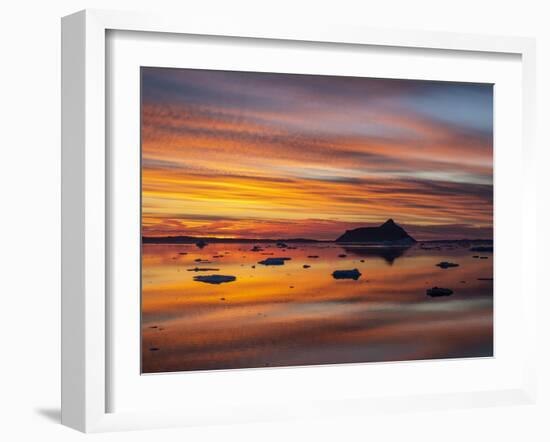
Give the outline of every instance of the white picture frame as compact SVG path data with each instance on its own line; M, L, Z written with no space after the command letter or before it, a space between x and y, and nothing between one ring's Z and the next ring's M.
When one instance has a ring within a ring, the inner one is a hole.
M522 185L522 220L535 219L534 145L535 41L527 38L381 30L307 24L296 26L278 23L241 21L217 22L207 17L172 17L138 13L87 10L62 18L62 342L62 424L86 432L190 425L299 417L368 413L375 410L394 411L413 409L448 408L534 402L536 393L533 339L525 343L523 383L519 386L485 391L475 390L458 394L445 393L397 397L355 398L345 401L334 401L329 397L314 404L297 403L288 406L292 411L275 406L250 412L250 406L238 408L242 415L213 418L199 412L191 417L183 411L108 412L110 348L107 337L110 313L107 295L109 283L109 255L107 249L110 231L107 227L110 203L107 170L108 166L106 122L108 85L106 79L107 48L106 39L108 31L134 31L170 34L212 36L377 46L381 48L418 48L485 53L515 54L521 58L522 90L522 121L516 122L521 129ZM524 227L521 232L521 288L523 313L521 324L527 336L533 336L535 328L536 298L534 271L528 264L528 257L535 254L535 231Z

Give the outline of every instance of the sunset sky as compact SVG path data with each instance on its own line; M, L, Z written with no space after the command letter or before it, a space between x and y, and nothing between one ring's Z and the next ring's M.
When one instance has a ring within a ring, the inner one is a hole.
M492 170L493 104L492 85L421 81L156 68L142 68L142 194L143 236L181 235L259 238L294 238L335 239L347 229L380 224L391 217L418 240L477 238L492 238L493 186Z

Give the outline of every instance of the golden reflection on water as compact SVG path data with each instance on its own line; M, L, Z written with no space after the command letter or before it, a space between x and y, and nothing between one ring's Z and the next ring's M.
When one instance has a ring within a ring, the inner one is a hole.
M225 244L217 243L201 249L192 244L164 245L143 244L142 267L142 373L277 366L488 356L493 355L493 280L478 280L494 276L492 254L476 253L461 245L444 245L426 250L417 245L405 250L372 248L342 247L334 243L292 244L297 248L282 250L271 244L259 244L263 251L250 251L255 244ZM217 285L194 281L194 276L215 274L236 276L236 281ZM334 279L331 272L356 268L363 274L358 280ZM451 288L455 293L447 297L431 298L426 295L426 289L435 286ZM269 257L291 257L283 266L265 266L257 263ZM457 262L460 267L444 269L434 266L441 261ZM187 271L196 267L220 269L206 272ZM472 258L476 255L486 255L487 259ZM211 261L202 264L197 259Z

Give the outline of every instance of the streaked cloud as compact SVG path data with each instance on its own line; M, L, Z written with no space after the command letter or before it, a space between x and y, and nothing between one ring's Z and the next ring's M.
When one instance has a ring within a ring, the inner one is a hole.
M477 84L192 70L177 69L142 68L143 231L147 235L180 234L259 237L303 237L333 239L347 228L378 223L390 217L405 225L420 238L434 239L434 234L447 238L488 236L492 227L492 86Z

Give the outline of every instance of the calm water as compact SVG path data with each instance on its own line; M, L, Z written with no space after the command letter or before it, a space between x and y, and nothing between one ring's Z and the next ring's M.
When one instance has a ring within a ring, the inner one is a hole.
M143 373L255 367L488 356L493 355L493 254L474 252L460 245L416 245L406 250L348 247L331 244L292 244L296 249L280 250L275 245L258 243L264 250L252 252L253 244L210 244L201 250L194 245L143 245L142 340L142 369ZM237 280L217 285L196 281L194 277L214 274L235 276ZM426 289L435 286L450 288L455 292L452 296L433 298L426 295ZM363 275L357 280L332 278L332 271L356 269ZM269 257L290 257L283 266L265 266L257 263ZM435 266L442 260L458 263L459 267L444 269ZM216 271L195 272L187 270L195 267L220 269ZM473 255L487 256L487 259L472 258ZM197 258L211 263L198 263Z

